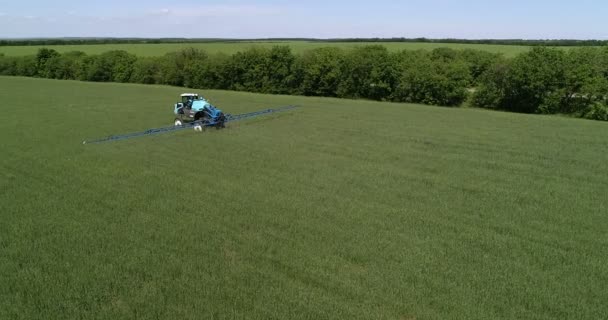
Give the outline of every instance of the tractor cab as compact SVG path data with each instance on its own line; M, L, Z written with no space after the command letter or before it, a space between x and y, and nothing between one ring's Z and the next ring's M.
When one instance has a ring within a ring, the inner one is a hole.
M199 96L198 94L192 93L185 93L181 95L181 103L186 104L191 101L202 99L200 100L204 100L204 98Z
M195 105L205 104L209 104L203 97L198 94L194 93L185 93L181 95L181 101L175 104L175 114L183 114L188 113L192 110Z
M221 110L218 109L213 106L204 98L198 94L194 93L185 93L181 95L181 101L175 104L174 108L174 112L176 116L175 125L183 125L184 123L202 121L208 126L224 127L225 117Z

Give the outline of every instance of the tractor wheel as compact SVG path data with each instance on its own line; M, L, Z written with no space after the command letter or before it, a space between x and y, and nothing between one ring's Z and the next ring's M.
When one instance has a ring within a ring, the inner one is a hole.
M180 127L184 125L183 124L182 120L181 120L177 118L176 117L174 124L176 127Z
M225 116L222 112L219 117L219 122L218 127L221 128L225 128L226 117Z

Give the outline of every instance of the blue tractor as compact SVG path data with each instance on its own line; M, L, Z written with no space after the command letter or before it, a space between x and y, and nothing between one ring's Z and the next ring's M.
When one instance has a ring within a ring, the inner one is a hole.
M225 127L226 115L219 109L210 104L206 99L195 93L185 93L181 95L181 102L176 103L174 107L174 113L176 117L174 122L175 126L183 126L187 124L193 124L193 125L201 128L206 127L215 127L218 129Z

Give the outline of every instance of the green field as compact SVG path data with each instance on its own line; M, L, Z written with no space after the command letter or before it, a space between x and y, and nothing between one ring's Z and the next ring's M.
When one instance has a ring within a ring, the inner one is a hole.
M361 101L265 95L218 91L203 92L217 105L231 114L290 104L302 106L294 111L231 124L225 131L181 132L97 145L81 145L84 139L172 124L172 103L184 89L173 87L95 83L0 77L0 293L0 319L122 319L145 318L174 319L241 319L600 319L608 315L608 123L568 118Z
M430 50L441 47L448 47L456 49L464 49L468 48L482 50L497 53L502 53L506 56L512 57L520 53L528 51L531 47L523 46L498 45L454 44L428 43L406 43L384 42L367 43L319 42L295 41L273 41L271 42L259 41L253 42L225 42L182 44L178 43L170 44L113 44L91 45L66 45L44 46L12 46L0 47L0 52L8 56L16 56L36 54L37 50L43 47L52 48L62 53L72 51L81 51L91 54L98 54L112 50L124 50L139 56L160 56L169 52L173 52L183 48L192 47L203 49L210 53L214 53L221 52L231 54L252 47L271 47L277 45L288 45L293 48L294 52L302 52L311 49L330 46L346 48L347 49L365 45L377 44L385 46L392 51L397 51L405 49L414 50L421 49Z

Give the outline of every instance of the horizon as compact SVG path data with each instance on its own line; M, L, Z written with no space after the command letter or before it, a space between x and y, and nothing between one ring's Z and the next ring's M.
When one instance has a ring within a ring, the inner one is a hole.
M608 39L589 38L587 39L565 38L441 38L419 37L414 38L398 37L378 38L356 37L334 38L308 38L304 37L292 38L281 37L265 38L239 38L195 37L116 37L94 36L77 36L39 37L33 36L31 37L21 37L17 38L5 37L0 37L0 40L14 41L23 40L97 40L102 40L106 39L111 40L191 40L214 41L319 41L364 40L377 41L381 42L385 40L390 41L398 40L411 41L420 40L421 42L426 41L438 42L445 41L530 41L528 42L540 41L608 41Z

